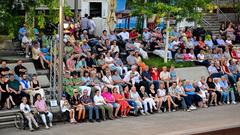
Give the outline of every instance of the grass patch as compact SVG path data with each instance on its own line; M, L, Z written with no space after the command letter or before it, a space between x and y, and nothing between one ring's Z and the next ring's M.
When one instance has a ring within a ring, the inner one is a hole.
M150 67L154 66L158 67L162 67L165 66L170 67L172 64L175 65L176 68L191 67L195 66L194 62L188 61L190 62L176 62L172 60L171 60L166 63L164 63L164 59L158 56L154 55L150 55L148 60L143 60L147 66L148 65Z

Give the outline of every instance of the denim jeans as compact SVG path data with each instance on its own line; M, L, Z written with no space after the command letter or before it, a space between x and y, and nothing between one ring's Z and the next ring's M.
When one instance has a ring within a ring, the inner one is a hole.
M229 101L229 92L227 91L223 91L222 94L222 100L225 104L226 103Z
M156 92L159 88L159 81L158 80L154 80L153 82L155 89Z
M89 120L92 120L93 118L93 109L95 112L97 121L99 118L99 111L98 107L94 106L90 106L86 105L85 108L87 112L88 110L88 114Z
M231 95L231 100L232 102L236 100L235 99L234 91L230 91L226 90L228 91L223 91L222 94L223 102L225 102L225 103L229 101L230 101L229 96L230 93Z
M137 112L137 103L136 102L132 100L129 100L127 101L130 106L131 106L135 108L132 110L130 110L134 112L133 113Z

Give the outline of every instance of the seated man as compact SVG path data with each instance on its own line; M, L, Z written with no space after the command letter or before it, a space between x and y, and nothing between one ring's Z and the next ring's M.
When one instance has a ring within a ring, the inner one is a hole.
M30 99L31 105L33 105L33 93L31 89L30 81L28 79L26 73L25 76L24 74L20 83L22 88L22 97L25 96L29 97Z
M81 98L80 97L80 101L84 106L86 111L88 111L88 116L89 122L94 122L93 119L93 110L95 111L96 117L96 121L99 122L100 122L99 114L99 110L97 106L94 106L93 102L91 98L88 94L88 90L83 90L83 94Z
M182 92L181 94L178 87L177 89L177 83L174 82L171 87L169 87L168 91L174 102L179 105L179 103L184 110L185 111L187 111L187 106L184 98L182 97L181 96Z
M201 108L203 105L202 98L198 95L195 93L195 89L191 83L190 84L190 80L186 80L186 83L184 87L185 91L186 94L191 97L192 101L193 102Z
M8 75L10 70L6 65L7 64L6 61L2 61L2 66L0 68L0 74L3 76Z
M160 72L160 79L166 83L167 84L167 88L169 88L170 77L170 73L167 71L167 67L165 66L162 67L162 72Z
M103 120L106 120L106 109L108 112L109 119L113 120L113 109L106 103L104 99L101 95L98 89L97 91L96 89L95 94L95 95L93 99L94 99L94 104L101 110L102 114Z
M132 66L137 64L136 57L134 55L134 51L130 51L130 54L127 58L127 62L128 66Z
M7 86L10 93L13 99L16 104L16 105L20 105L21 99L21 94L20 96L21 92L21 87L22 89L21 85L18 80L15 79L13 74L10 74L10 78L9 78Z
M17 64L14 68L15 73L18 77L22 77L23 75L27 73L27 71L26 66L25 68L22 64L22 60L18 60Z
M41 117L42 120L44 124L46 129L48 129L50 125L50 127L52 127L52 123L53 115L50 111L49 113L47 106L45 102L42 98L40 94L36 94L35 96L37 100L36 101L34 105L35 106L38 113ZM49 126L48 126L46 117L48 117L49 122Z
M226 79L224 76L222 76L220 82L219 83L222 90L222 94L223 102L224 103L230 104L229 93L231 94L231 98L232 104L236 104L235 99L234 91L232 90L230 90L230 88Z

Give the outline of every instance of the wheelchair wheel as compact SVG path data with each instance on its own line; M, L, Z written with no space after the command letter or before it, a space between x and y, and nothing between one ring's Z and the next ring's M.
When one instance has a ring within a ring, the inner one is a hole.
M15 117L15 127L22 130L24 129L24 123L25 125L24 121L24 117L23 114L19 113L17 113Z

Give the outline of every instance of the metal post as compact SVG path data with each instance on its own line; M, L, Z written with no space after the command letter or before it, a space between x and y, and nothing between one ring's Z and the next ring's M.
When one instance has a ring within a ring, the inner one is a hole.
M75 22L77 22L78 14L78 0L75 0L74 3L74 10L75 18Z
M167 18L167 23L166 34L166 38L165 51L164 63L167 63L168 51L169 39L169 35L170 21L170 13Z
M61 96L63 88L63 19L64 15L63 10L64 4L64 0L60 0L59 15L59 40L60 38L59 43L59 67L58 82L58 89L59 99L61 99Z
M145 14L144 17L143 28L147 28L147 16ZM143 2L147 3L147 0L146 0Z

